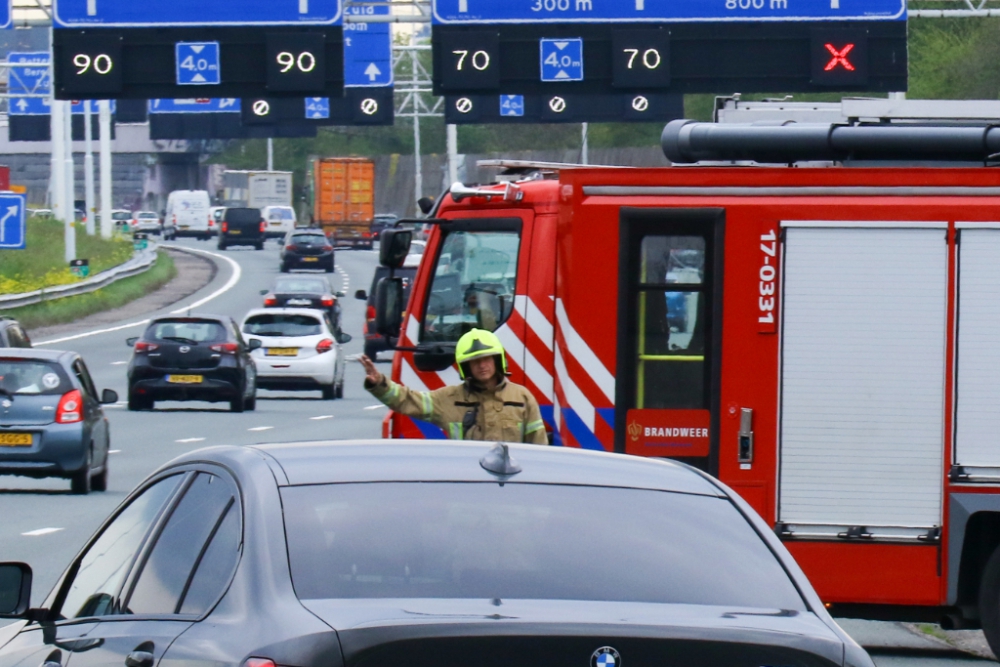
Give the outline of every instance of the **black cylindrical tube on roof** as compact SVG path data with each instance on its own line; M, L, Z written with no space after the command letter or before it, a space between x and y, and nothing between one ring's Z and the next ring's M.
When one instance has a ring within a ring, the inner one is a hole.
M700 123L688 120L675 120L667 124L662 134L661 143L665 156L673 163L692 163L702 161L753 161L763 163L790 163L800 161L837 160L986 161L1000 154L1000 127L980 126L856 125L786 123L781 125L731 124Z

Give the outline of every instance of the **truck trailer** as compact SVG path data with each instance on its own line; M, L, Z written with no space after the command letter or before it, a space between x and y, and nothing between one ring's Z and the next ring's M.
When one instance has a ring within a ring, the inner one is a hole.
M320 158L313 163L313 224L322 228L335 246L372 249L374 241L372 226L375 211L374 200L374 162L364 158Z
M277 171L244 171L228 170L223 173L223 190L222 205L227 207L254 208L262 209L266 206L292 206L293 192L293 172Z

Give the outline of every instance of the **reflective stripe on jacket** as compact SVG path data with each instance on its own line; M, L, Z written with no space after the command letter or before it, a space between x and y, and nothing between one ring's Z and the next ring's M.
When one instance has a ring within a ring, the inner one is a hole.
M391 381L384 374L375 385L365 380L365 388L384 404L396 412L433 423L442 429L450 439L481 440L548 444L548 439L537 401L525 387L504 380L492 391L485 390L469 381L429 392L416 391Z

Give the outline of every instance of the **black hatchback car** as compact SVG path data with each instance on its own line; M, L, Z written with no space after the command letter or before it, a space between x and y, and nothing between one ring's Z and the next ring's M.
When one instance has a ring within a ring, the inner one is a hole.
M343 292L334 292L326 278L322 276L284 276L276 278L273 288L261 291L264 307L293 308L311 308L328 312L335 331L341 332L341 307L338 299L344 296Z
M285 238L280 253L280 271L286 273L293 269L321 269L330 274L334 271L334 247L321 229L299 229L288 233Z
M399 667L466 667L479 664L554 667L761 666L874 667L868 655L837 626L780 540L744 501L716 480L678 463L559 448L479 443L344 441L201 449L174 460L146 479L96 532L39 608L30 607L30 567L20 563L0 563L0 614L25 620L0 631L0 667L43 664L69 653L72 667L183 665L187 667Z
M256 403L256 368L249 352L261 346L259 341L245 342L233 320L227 316L194 315L163 317L152 321L141 337L127 339L127 343L134 348L128 368L128 410L151 410L157 400L228 402L232 412L253 411Z
M266 222L263 218L259 208L226 208L221 223L217 246L220 251L232 246L254 246L256 250L262 250L266 239Z

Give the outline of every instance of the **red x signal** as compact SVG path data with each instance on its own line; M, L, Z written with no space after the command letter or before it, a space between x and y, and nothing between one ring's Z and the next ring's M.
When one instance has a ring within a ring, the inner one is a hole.
M831 71L840 66L849 71L855 71L855 66L847 59L847 54L854 49L855 44L851 43L847 44L839 51L831 43L827 43L823 46L828 50L832 57L824 68L824 71Z

